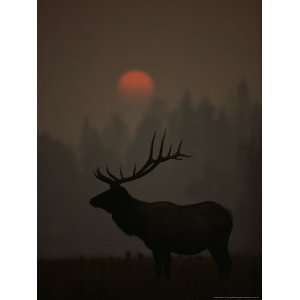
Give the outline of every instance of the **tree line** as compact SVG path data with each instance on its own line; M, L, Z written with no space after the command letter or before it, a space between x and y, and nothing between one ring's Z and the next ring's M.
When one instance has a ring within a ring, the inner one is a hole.
M220 203L231 210L234 218L234 227L231 246L234 251L243 253L258 254L261 250L261 101L251 98L247 83L243 81L238 84L233 96L223 105L215 106L207 97L195 102L189 92L185 92L181 100L171 112L160 99L153 101L133 135L129 131L128 127L119 115L112 116L110 123L100 131L87 119L83 122L80 140L77 149L57 140L48 133L38 133L38 252L40 257L51 256L71 256L84 255L89 256L119 254L129 250L138 252L145 250L140 242L123 236L114 226L109 218L103 214L92 209L89 205L89 198L106 189L105 185L95 179L92 173L96 167L103 167L107 165L118 174L121 164L125 174L131 172L135 163L142 164L147 157L151 138L155 130L160 134L167 128L167 143L177 144L182 138L184 151L194 157L183 161L166 163L143 179L128 184L128 190L136 197L146 201L170 201L180 204L193 203L212 200Z

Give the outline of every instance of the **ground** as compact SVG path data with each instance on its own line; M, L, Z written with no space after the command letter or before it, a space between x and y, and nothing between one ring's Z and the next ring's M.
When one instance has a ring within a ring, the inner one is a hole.
M125 257L65 259L55 260L39 260L38 265L38 300L57 299L92 299L102 300L119 299L180 299L184 300L209 299L215 297L226 296L228 300L232 297L261 297L261 259L257 257L247 257L237 256L233 258L233 269L230 279L223 281L219 279L217 270L213 260L209 257L192 256L188 257L173 257L172 280L157 281L154 276L153 263L152 258L141 255L134 257L128 253Z

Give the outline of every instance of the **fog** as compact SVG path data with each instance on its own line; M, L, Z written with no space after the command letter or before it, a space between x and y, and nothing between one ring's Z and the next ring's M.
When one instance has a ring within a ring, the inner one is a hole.
M145 177L124 185L132 196L144 201L170 201L181 205L206 201L215 201L223 205L233 213L234 227L229 246L235 253L259 254L261 250L261 103L259 99L252 99L247 82L241 81L236 86L229 99L224 100L224 105L214 105L214 100L204 97L199 101L194 101L193 96L189 91L184 91L171 109L164 99L155 98L140 114L133 128L128 121L128 115L122 112L110 114L105 126L100 130L96 123L87 117L81 124L78 141L74 144L68 143L54 136L48 131L40 130L38 136L38 257L55 257L123 255L126 251L148 253L146 247L137 238L125 236L117 227L108 214L89 205L89 199L109 187L95 178L92 172L98 167L109 166L116 174L121 164L126 175L131 174L135 162L139 166L147 159L150 143L154 130L160 136L166 128L167 132L166 145L176 145L182 138L184 151L193 157L180 161L170 161L160 166Z

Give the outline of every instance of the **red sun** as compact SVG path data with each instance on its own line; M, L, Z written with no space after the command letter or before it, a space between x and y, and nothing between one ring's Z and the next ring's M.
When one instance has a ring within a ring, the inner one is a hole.
M120 78L118 84L118 90L121 95L126 97L126 98L135 100L146 99L150 98L153 94L154 90L154 82L152 78L145 72L140 70L132 70L123 74Z

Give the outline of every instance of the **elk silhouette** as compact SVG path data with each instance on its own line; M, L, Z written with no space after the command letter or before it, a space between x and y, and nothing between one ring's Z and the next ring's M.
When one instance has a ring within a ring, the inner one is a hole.
M164 155L164 145L166 132L164 132L160 145L159 153L156 159L153 156L156 133L153 136L150 147L150 152L148 158L142 167L138 170L134 167L132 175L125 178L121 167L119 178L115 175L106 167L107 176L102 173L99 168L96 170L95 175L97 179L108 184L110 189L96 196L90 200L90 204L94 207L103 209L112 215L112 218L120 229L128 235L133 235L139 237L152 251L155 263L155 268L157 276L165 275L168 279L170 277L171 257L171 253L189 255L196 254L207 249L209 251L216 262L222 277L229 273L231 266L231 261L228 250L228 242L232 229L232 217L230 213L220 205L214 202L204 202L188 205L177 205L170 202L162 201L150 203L143 202L131 196L128 192L121 184L135 180L144 176L152 171L161 163L171 160L181 160L192 156L181 153L182 140L179 144L176 151L172 151L172 146L169 147L168 154ZM172 182L169 187L172 188Z

